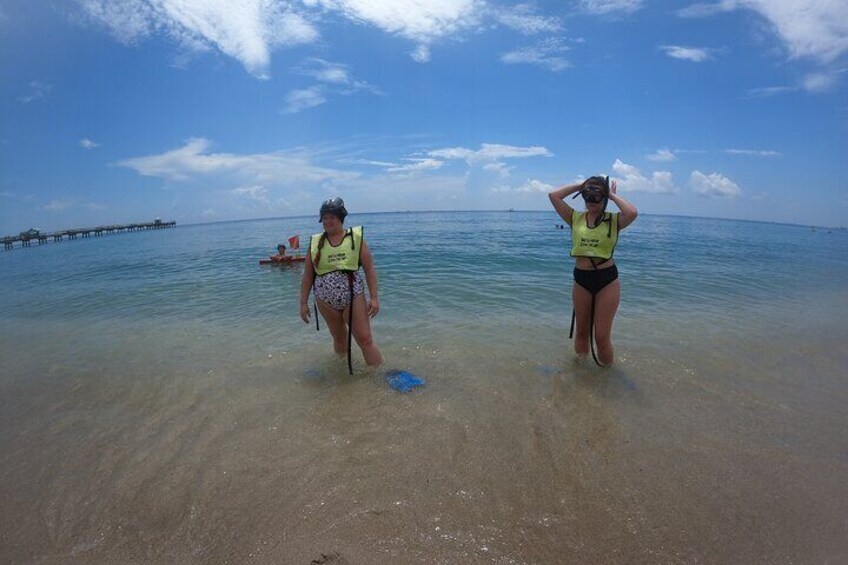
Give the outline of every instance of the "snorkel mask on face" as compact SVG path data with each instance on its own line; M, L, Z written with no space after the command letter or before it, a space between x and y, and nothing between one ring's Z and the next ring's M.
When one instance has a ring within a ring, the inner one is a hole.
M610 190L609 177L593 176L588 179L584 182L580 192L586 203L599 203L603 202L608 198Z
M575 194L574 198L581 194L587 204L601 204L600 214L597 216L596 225L598 225L604 216L610 192L609 176L594 176L584 181L580 191Z

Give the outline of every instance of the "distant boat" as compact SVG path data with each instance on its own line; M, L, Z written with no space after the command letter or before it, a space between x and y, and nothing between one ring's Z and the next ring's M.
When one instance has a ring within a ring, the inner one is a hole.
M509 212L513 212L515 211L514 208L511 208L507 211Z

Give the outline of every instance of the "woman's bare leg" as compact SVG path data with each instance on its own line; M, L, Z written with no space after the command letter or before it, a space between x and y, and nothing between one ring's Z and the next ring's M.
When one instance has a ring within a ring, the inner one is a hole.
M352 330L354 338L361 349L367 365L372 366L381 364L383 360L380 350L374 342L370 326L370 320L367 310L367 304L364 295L361 294L355 297L353 304L354 313ZM346 320L349 312L349 310L346 310Z
M617 279L602 289L595 297L595 312L594 333L598 360L605 366L614 363L614 353L611 341L611 333L613 322L620 300L620 281Z
M324 301L317 299L318 308L324 319L333 339L334 351L339 355L345 355L347 352L347 327L344 316L342 311L336 310L327 305Z
M572 291L573 304L576 316L575 321L574 343L575 351L578 355L583 355L589 352L590 348L589 339L589 320L591 313L591 307L592 295L584 288L575 282Z

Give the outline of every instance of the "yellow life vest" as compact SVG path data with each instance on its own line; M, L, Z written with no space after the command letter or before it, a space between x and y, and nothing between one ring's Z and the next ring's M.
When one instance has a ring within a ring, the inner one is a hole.
M618 234L618 219L619 213L604 213L604 217L597 227L593 228L588 226L587 213L574 210L572 214L571 222L572 238L571 257L586 257L607 260L611 259L617 242Z
M345 234L339 244L334 246L330 243L329 238L325 238L323 247L319 250L319 243L323 234L315 234L311 236L310 245L310 253L315 269L316 275L320 276L337 271L358 271L360 266L360 259L363 237L363 226L357 226L345 230ZM317 256L319 261L314 261Z

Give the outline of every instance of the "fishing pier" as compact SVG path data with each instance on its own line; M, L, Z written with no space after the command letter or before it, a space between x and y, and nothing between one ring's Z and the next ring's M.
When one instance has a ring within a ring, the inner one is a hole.
M22 247L30 247L32 242L36 242L40 245L45 244L49 241L60 242L64 239L74 240L79 237L88 238L92 236L99 237L109 234L147 230L172 228L176 226L176 221L164 222L156 218L153 222L116 225L109 225L93 227L68 229L54 232L45 232L35 229L31 229L14 236L7 236L0 238L4 246L4 250L12 250L17 242Z

